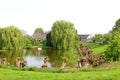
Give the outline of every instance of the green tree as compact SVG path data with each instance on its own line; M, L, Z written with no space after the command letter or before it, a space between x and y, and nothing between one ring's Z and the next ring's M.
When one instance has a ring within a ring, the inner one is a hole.
M115 23L115 24L110 32L111 34L111 42L106 51L105 50L105 55L107 60L118 61L120 58L120 19L118 19Z
M45 31L41 28L36 28L34 32L34 33L39 32L39 33L43 33Z
M111 42L112 34L109 32L103 35L103 44L107 44Z
M93 42L100 44L108 44L111 40L111 35L112 37L111 33L107 33L105 34L94 34L96 35L92 37Z
M120 58L120 32L115 31L113 34L110 45L108 47L106 51L105 50L105 55L107 60L116 61L118 61Z
M0 46L1 44L0 49L16 49L23 48L25 44L24 43L24 37L21 31L22 30L20 30L17 28L13 26L10 26L6 27L1 29L3 30L0 30Z
M103 34L95 34L95 37L94 35L92 39L95 43L102 44L103 42Z
M37 41L29 35L24 35L25 39L25 44L26 42L25 48L32 48L32 45L35 45L32 43L35 43Z
M51 31L47 33L49 34L46 35L46 46L52 46L51 41Z
M75 45L76 38L77 34L75 27L74 29L74 24L73 23L61 20L62 21L57 21L53 23L53 26L51 32L51 43L54 48L59 49L68 49L72 46Z
M111 32L113 33L117 31L118 32L120 32L120 19L118 19L115 23L115 25L113 27Z

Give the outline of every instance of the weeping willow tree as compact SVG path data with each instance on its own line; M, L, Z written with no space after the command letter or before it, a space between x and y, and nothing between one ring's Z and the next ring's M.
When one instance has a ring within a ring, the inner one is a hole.
M75 45L76 35L77 37L77 32L75 28L74 29L74 24L73 23L61 20L62 21L55 21L57 22L53 23L53 26L51 32L51 43L54 48L59 49L68 49L74 45Z
M0 31L0 49L18 49L23 48L25 43L24 42L24 37L21 31L22 30L20 30L17 28L13 26L7 26L9 27L1 28Z

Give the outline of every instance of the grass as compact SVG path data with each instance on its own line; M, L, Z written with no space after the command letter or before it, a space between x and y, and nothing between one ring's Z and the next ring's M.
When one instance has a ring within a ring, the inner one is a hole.
M96 71L96 70L87 71L83 72L85 71L79 71L75 70L77 71L73 73L69 72L65 73L59 73L47 72L43 72L27 71L23 71L13 70L0 68L0 80L119 80L120 78L119 73L120 75L120 68L111 69L107 70L103 70L99 71L101 70Z
M27 67L20 69L13 66L12 67L10 66L0 66L0 80L120 80L120 62L113 62L109 63L105 63L100 66L99 66L95 68L79 68L81 69L73 68L67 68L63 69L57 68L46 69L34 67ZM104 52L107 46L108 45L100 45L92 43L84 43L84 45L89 45L96 54L98 53L99 54Z
M93 51L94 54L100 54L104 53L105 49L106 51L107 45L99 44L93 43L85 42L82 44L90 46Z
M80 69L74 68L67 68L63 69L57 68L38 68L34 67L28 68L28 67L20 69L15 67L1 66L0 71L0 80L119 80L120 78L119 73L120 75L120 62L112 62L108 64L104 64L96 68L78 68Z

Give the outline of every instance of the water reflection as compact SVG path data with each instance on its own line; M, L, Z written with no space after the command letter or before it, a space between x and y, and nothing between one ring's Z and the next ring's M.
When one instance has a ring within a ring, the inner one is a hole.
M44 64L43 59L44 61L44 57L43 56L39 57L33 56L28 56L24 58L27 60L27 66L35 66L39 67L43 65ZM49 62L48 67L51 67L51 64Z
M7 60L10 64L11 65L15 65L16 59L19 57L23 57L27 62L27 66L34 66L41 67L42 66L44 62L43 61L46 56L50 57L49 58L49 62L48 67L52 67L50 66L55 67L59 67L61 63L61 57L63 56L64 52L65 51L60 50L46 49L41 50L33 49L24 49L22 50L8 50L0 51L0 58L7 58Z

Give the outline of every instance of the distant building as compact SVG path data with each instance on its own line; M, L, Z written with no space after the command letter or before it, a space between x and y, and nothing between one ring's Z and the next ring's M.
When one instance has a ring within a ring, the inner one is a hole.
M44 33L36 32L31 36L37 40L41 41L42 40L46 40L46 37L47 33Z
M88 34L80 34L80 41L83 42L91 42L92 40L91 41L92 35Z

